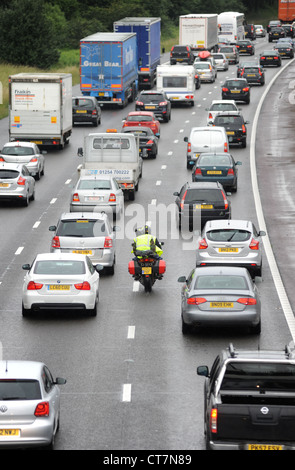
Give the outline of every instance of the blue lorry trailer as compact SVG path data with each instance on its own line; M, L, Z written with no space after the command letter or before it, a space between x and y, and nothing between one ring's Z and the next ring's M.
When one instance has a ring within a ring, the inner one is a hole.
M136 33L103 33L99 32L80 40L80 87L81 93L85 96L94 96L100 105L106 104L117 105L120 107L124 107L135 99L138 91L138 75L137 52L137 44Z
M161 46L161 18L127 17L113 23L114 32L135 32L137 36L137 50L138 56L137 60L138 68L138 82L140 88L152 88L156 81L156 67L160 64Z

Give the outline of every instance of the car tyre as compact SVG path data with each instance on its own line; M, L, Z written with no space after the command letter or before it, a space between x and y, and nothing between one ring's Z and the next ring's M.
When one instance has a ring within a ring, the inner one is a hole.
M186 324L183 319L183 317L181 318L182 322L182 334L184 334L185 335L190 333L191 332L191 328L190 325Z
M257 325L250 328L251 332L251 333L256 334L260 334L261 332L261 319Z

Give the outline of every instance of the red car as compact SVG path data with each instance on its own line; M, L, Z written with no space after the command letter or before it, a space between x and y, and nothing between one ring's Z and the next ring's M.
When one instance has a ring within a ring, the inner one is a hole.
M153 112L143 111L133 111L135 112L130 112L125 119L123 124L123 128L129 126L137 127L138 126L142 126L149 127L158 138L160 138L160 123L155 117Z

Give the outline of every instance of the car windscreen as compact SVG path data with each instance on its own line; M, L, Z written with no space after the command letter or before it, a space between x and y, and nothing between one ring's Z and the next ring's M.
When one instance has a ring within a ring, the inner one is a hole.
M238 229L214 229L216 230L211 230L206 233L207 238L211 241L218 242L244 242L249 240L251 236L251 232L250 232L246 230Z
M0 170L0 180L7 179L14 179L18 177L19 176L19 172L14 170L10 170L9 169L5 170Z
M233 124L239 126L240 126L243 124L242 119L240 116L216 116L214 120L214 125L221 126L225 124Z
M243 290L248 289L248 286L246 280L243 276L233 275L211 275L200 275L196 278L194 286L195 290L203 289L224 290Z
M132 121L137 122L145 122L152 121L153 119L153 117L148 115L131 115L127 117L128 122Z
M80 275L86 273L85 265L84 261L74 260L41 260L36 262L34 269L34 274L43 275Z
M34 155L34 152L33 148L28 147L14 146L7 146L3 148L1 152L4 155L10 155L21 156Z
M32 400L41 399L41 394L39 382L37 380L21 379L0 379L0 401L19 400Z
M81 238L86 237L91 237L106 236L106 225L104 220L78 219L73 220L62 220L59 224L56 233L57 236L62 237L77 237Z
M225 373L221 387L222 390L252 390L258 393L263 393L266 391L288 391L294 393L295 387L295 365L290 363L264 362L259 363L255 362L238 362L234 361L227 364Z
M221 156L220 154L219 156L213 155L207 155L201 154L198 159L198 163L197 161L198 166L230 166L232 163L230 157L226 154Z
M96 179L84 180L85 179L81 180L80 181L78 185L78 189L83 190L100 190L107 189L107 190L111 189L111 184L110 180L102 180Z
M193 188L188 190L185 199L185 203L201 202L205 202L207 203L212 202L212 203L216 202L220 202L224 201L223 196L220 190L218 189L205 189L207 188L201 189L198 188L194 189Z

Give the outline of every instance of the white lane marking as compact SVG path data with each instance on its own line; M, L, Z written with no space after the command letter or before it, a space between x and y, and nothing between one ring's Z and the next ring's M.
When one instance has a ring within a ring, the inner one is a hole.
M134 281L133 284L133 292L138 292L140 287L140 285L139 281Z
M258 104L254 118L253 123L250 146L250 165L253 191L258 223L260 230L266 231L266 226L261 201L259 191L255 159L256 159L255 152L255 146L257 127L261 109L268 92L275 81L278 77L295 59L293 59L286 64L272 79L265 90ZM294 342L295 339L295 317L282 281L279 271L271 245L268 234L263 239L263 244L277 292L288 325Z
M156 205L157 201L156 199L152 199L151 201L151 205Z
M159 181L156 181L156 184L157 186L161 185L162 181L161 180L157 180Z
M71 179L67 179L69 180L66 180L65 184L68 185L71 181Z
M35 224L33 226L33 228L38 228L38 226L39 226L41 222L39 221L35 222Z
M50 204L54 204L56 202L57 198L53 198L50 202Z
M21 254L22 250L23 252L24 247L20 247L16 250L15 255L17 255Z
M166 169L167 167L167 165L163 165L162 164L161 169Z
M135 335L135 326L128 326L127 339L134 339Z
M174 152L170 151L168 153L169 156L173 155L173 153Z
M174 143L178 143L179 141L180 140L175 140Z
M131 400L131 384L123 384L123 388L122 399L123 402L130 402Z

